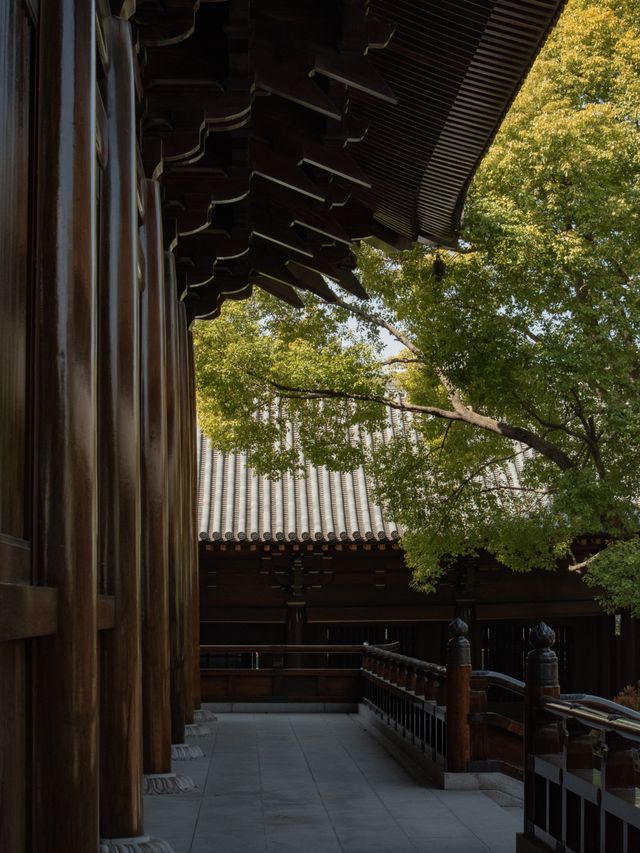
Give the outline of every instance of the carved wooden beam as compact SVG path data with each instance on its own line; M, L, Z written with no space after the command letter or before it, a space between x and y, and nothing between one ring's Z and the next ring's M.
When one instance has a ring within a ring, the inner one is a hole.
M186 39L194 32L197 9L200 7L200 0L166 0L162 3L151 0L138 0L134 19L141 32L141 40L144 45L153 46L173 45Z
M396 104L399 100L374 66L366 57L355 54L343 54L328 47L315 47L314 52L314 67L317 72L329 78L346 85L351 88L364 92L370 96L388 103Z
M319 296L329 302L337 302L337 297L326 283L325 279L320 274L315 271L290 260L287 265L298 281L300 286Z
M343 114L328 97L312 78L313 64L311 60L304 63L300 60L294 61L280 61L273 55L264 50L255 52L255 83L261 90L286 99L327 117L339 120Z
M295 308L304 308L304 303L293 287L262 275L258 275L253 280L253 284L259 287L274 296L286 302Z

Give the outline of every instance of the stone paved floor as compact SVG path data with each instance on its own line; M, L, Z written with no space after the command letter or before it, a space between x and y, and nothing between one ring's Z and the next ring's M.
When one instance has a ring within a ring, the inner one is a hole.
M503 809L481 791L443 791L430 787L417 767L398 762L389 750L363 727L356 714L223 714L211 725L213 735L189 740L204 747L205 759L175 762L174 771L190 774L200 789L192 794L145 797L145 832L171 842L176 853L277 853L446 853L512 853L522 819L519 809Z

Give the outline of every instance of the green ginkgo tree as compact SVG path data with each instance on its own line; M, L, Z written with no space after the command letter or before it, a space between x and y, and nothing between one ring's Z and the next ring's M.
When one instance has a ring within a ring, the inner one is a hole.
M219 319L195 326L199 421L218 449L245 449L250 465L273 476L287 469L302 475L301 457L342 471L364 463L385 507L404 528L403 543L418 586L431 590L451 559L486 551L516 571L555 566L561 558L575 563L571 545L579 537L595 533L613 545L580 567L607 607L629 607L640 616L640 169L640 6L633 0L570 0L476 175L467 198L459 251L420 247L402 254L363 244L359 252L360 277L371 299L364 303L342 292L332 304L304 294L305 309L295 309L261 292L245 302L226 302ZM363 445L352 440L354 426L361 426L374 436L384 427L389 407L405 412L411 426L388 441Z

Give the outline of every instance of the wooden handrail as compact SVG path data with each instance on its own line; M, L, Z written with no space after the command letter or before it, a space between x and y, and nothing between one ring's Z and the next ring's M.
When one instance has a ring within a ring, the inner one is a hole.
M367 647L370 652L377 652L382 653L380 656L398 663L418 668L422 670L431 672L437 676L446 677L446 666L427 661L406 656L389 650L388 646L383 646L377 645Z
M544 623L540 623L530 631L531 650L527 656L526 689L524 696L524 831L517 845L517 851L531 850L534 840L536 849L598 850L602 853L622 853L633 846L640 831L640 809L636 804L637 779L636 758L640 737L640 714L607 699L586 694L561 694L558 676L558 659L553 649L556 634ZM589 815L588 820L573 820L571 810L576 814Z
M288 654L363 654L374 647L362 644L354 645L298 645L276 644L252 644L250 645L201 645L199 650L203 653L218 654L252 653L275 654L273 655ZM396 642L376 647L385 650L399 647L399 643Z
M588 725L593 729L608 731L614 731L623 736L640 742L640 723L624 715L608 714L577 703L548 697L541 697L538 705L547 712L559 717L574 719ZM630 710L620 706L620 710Z
M473 670L471 674L472 681L475 679L482 679L487 681L489 685L501 687L520 696L524 696L525 682L502 673L489 670Z
M569 694L561 694L559 699L569 702L577 702L581 705L597 710L601 709L607 711L620 717L624 717L640 723L640 712L634 710L612 700L588 694L573 693Z

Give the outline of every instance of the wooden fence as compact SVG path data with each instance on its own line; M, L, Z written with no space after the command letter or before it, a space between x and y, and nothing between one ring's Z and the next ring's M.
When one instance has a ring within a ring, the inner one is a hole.
M472 671L466 623L456 618L449 627L450 637L445 664L420 660L397 653L398 644L338 646L202 646L203 663L225 660L225 666L202 668L202 696L207 701L277 701L362 703L382 722L445 773L499 770L524 779L524 828L516 843L518 853L546 850L567 853L634 853L640 850L640 714L607 699L583 694L560 694L554 632L543 622L531 630L525 681L487 670Z

